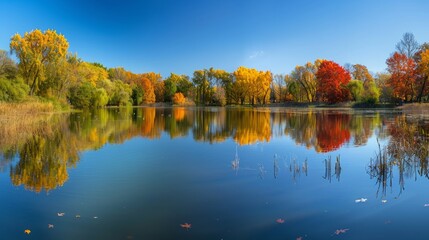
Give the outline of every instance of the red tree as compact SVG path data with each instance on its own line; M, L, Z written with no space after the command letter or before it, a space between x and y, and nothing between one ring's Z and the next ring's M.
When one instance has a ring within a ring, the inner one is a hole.
M410 101L414 100L416 93L415 89L416 81L416 63L412 58L408 58L405 54L401 54L396 51L391 57L386 60L386 64L388 65L388 70L391 74L391 78L389 80L389 84L393 89L393 93L394 97L399 98L403 100Z
M345 87L351 78L349 72L342 67L338 64L332 61L323 61L320 66L316 74L317 79L318 83L317 92L320 97L322 101L326 101L330 103L335 103L344 101L348 100L350 95L349 90Z

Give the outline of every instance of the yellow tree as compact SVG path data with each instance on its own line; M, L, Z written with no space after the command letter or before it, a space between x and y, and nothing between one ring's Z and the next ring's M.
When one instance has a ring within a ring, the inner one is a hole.
M420 73L421 77L420 77L418 82L419 88L419 99L421 102L422 97L429 94L429 83L428 85L429 77L429 49L425 49L427 50L421 52L420 55L420 60L418 64L418 70Z
M16 55L19 60L19 68L25 81L30 87L30 95L38 93L40 84L45 80L45 70L48 65L55 63L60 60L64 60L66 57L69 45L66 39L63 35L59 34L52 30L48 30L44 32L39 30L35 30L29 33L25 33L24 36L17 34L11 37L10 47L11 51L16 54Z
M258 71L253 68L240 67L233 73L235 80L233 84L234 91L237 97L241 104L243 104L246 98L253 105L257 101L265 104L268 99L269 101L270 91L270 87L272 80L272 75L270 71Z

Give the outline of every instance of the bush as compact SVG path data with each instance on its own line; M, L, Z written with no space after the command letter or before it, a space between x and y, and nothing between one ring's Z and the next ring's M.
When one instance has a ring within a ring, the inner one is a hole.
M71 88L70 89L68 98L70 102L74 107L82 109L93 107L103 107L107 104L108 100L108 96L105 89L101 88L97 88L88 82Z
M29 90L29 86L22 81L22 79L8 79L5 77L0 77L0 101L10 102L17 101L21 101L25 99L25 98L28 94Z
M172 98L173 103L176 104L184 104L186 101L186 99L183 94L179 92L180 93L175 93Z

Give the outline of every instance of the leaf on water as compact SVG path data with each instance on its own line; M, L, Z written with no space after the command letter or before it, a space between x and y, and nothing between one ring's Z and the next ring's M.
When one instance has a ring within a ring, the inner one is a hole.
M363 203L367 201L369 199L365 198L359 198L361 199L356 199L355 202L357 203L361 203L362 202Z
M339 229L335 231L334 234L337 235L343 234L347 232L349 229Z
M183 223L185 224L180 224L181 227L187 230L189 230L191 228L191 224L189 223Z
M62 217L66 214L63 212L59 213L57 213L58 217Z
M27 235L31 233L31 230L27 229L23 231L25 232L24 233L28 234Z
M52 224L48 224L48 228L54 228L54 225Z
M276 222L280 224L282 224L286 221L283 219L279 218L275 220L277 221Z

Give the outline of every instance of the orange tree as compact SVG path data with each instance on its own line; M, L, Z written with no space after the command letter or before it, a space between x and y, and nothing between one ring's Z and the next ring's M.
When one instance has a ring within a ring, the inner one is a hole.
M391 77L388 82L392 88L394 97L407 101L413 101L416 95L416 64L413 59L408 57L404 54L402 54L395 52L391 57L387 59L386 64L387 64L389 73L391 73Z

